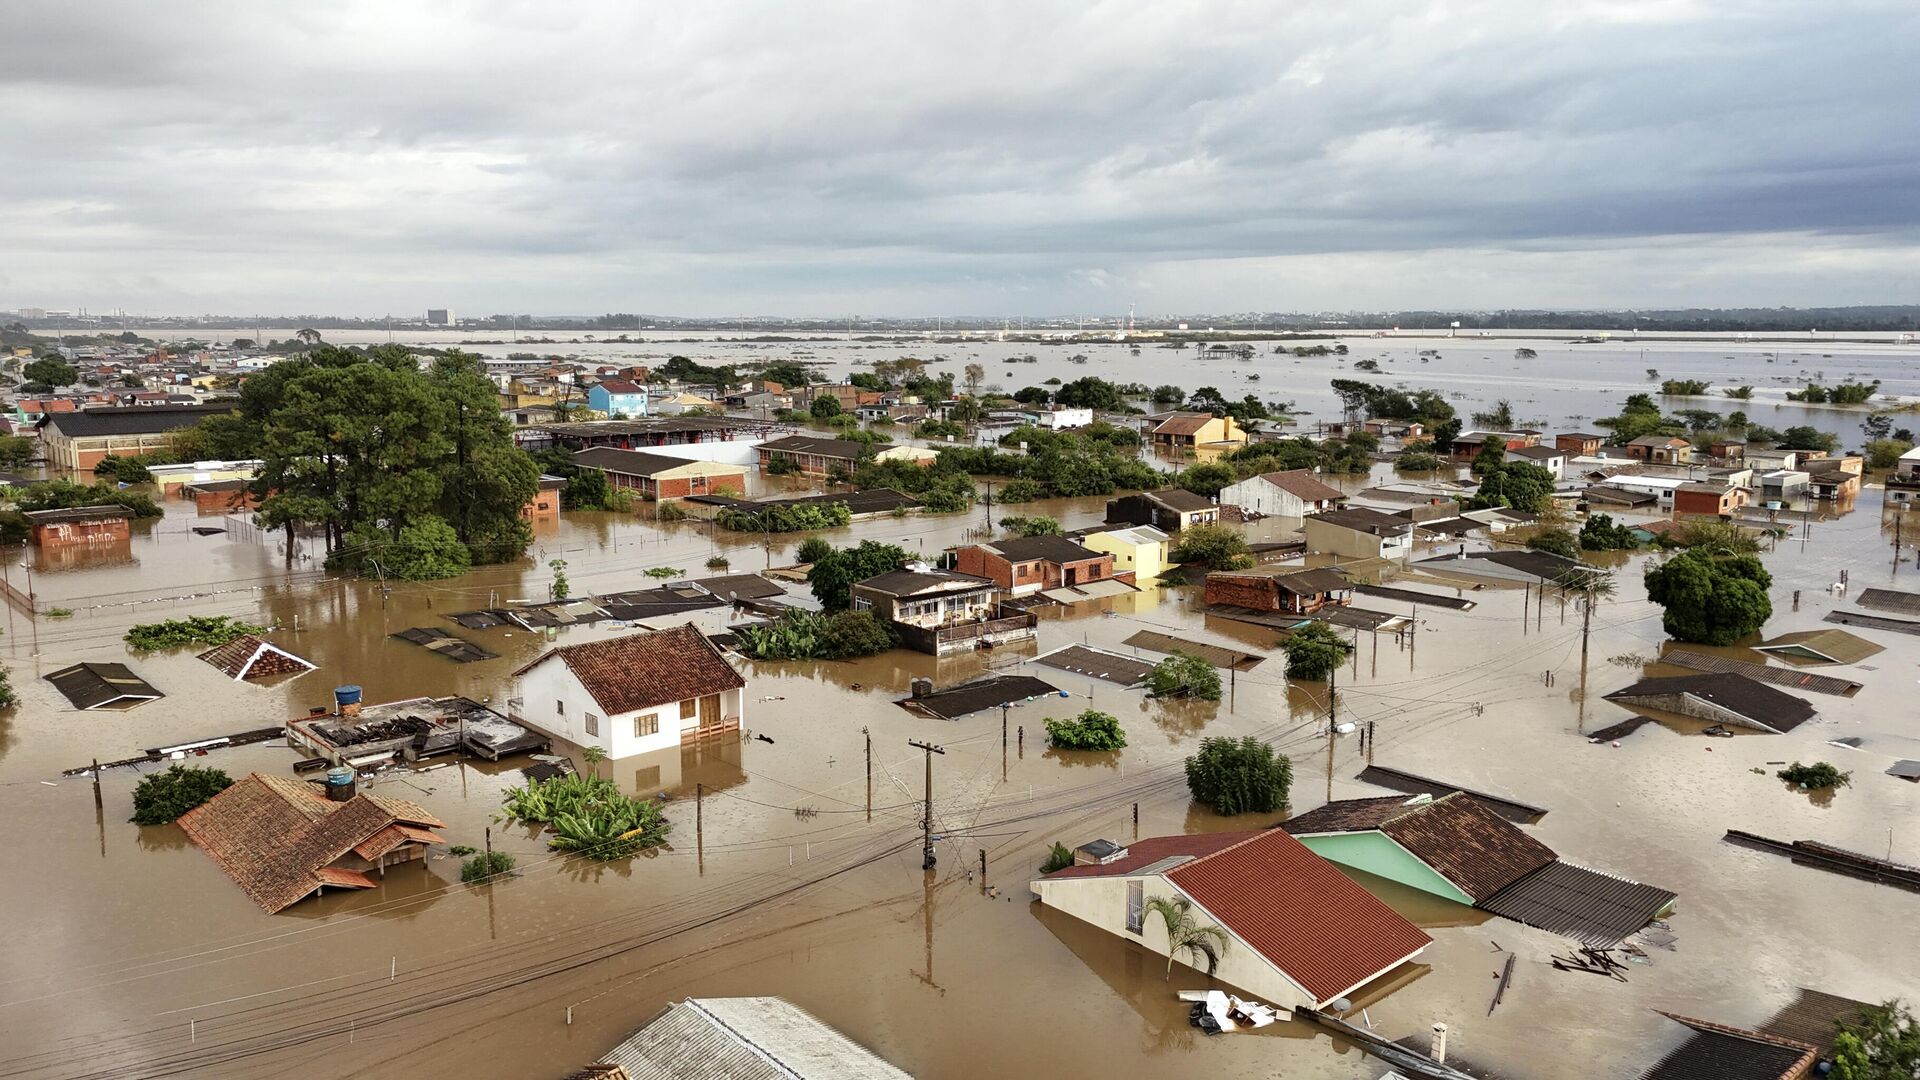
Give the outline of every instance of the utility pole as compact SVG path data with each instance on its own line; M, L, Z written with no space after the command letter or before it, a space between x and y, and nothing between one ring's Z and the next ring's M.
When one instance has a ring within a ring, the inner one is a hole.
M931 836L932 815L931 806L931 756L936 753L944 755L944 749L937 745L909 740L909 746L923 750L925 761L925 796L923 822L923 870L933 870L937 861Z
M867 726L863 726L862 732L865 739L866 782L866 821L871 822L872 806L872 744L870 730Z
M704 873L703 799L704 793L704 783L696 783L696 825L697 869L700 874Z

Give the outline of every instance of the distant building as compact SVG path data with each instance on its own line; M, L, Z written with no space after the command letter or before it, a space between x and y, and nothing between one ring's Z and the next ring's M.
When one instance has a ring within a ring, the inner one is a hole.
M631 381L620 379L607 379L593 385L587 389L587 401L590 408L609 418L633 418L649 415L649 392L647 388Z
M1219 507L1203 496L1178 488L1170 488L1152 492L1144 492L1121 496L1109 501L1106 506L1105 523L1112 524L1150 526L1169 533L1175 533L1196 525L1218 523Z
M1209 412L1176 412L1162 417L1149 430L1150 443L1155 449L1174 452L1197 449L1202 446L1239 445L1248 442L1248 434L1230 417L1215 417Z
M1346 494L1320 480L1311 469L1297 469L1258 474L1228 486L1220 491L1220 502L1263 516L1297 518L1330 509L1347 500Z
M1658 464L1689 464L1692 460L1692 444L1684 439L1672 436L1649 435L1636 438L1628 442L1625 448L1629 457Z
M49 466L76 472L89 471L108 455L133 456L168 448L175 432L199 423L204 418L233 411L233 401L193 405L159 405L99 408L49 414L40 435Z
M130 541L130 522L134 512L125 506L111 505L28 511L23 514L31 531L33 542L41 547L123 543Z
M561 506L561 494L566 484L566 478L545 474L538 476L536 492L522 508L520 516L529 521L549 521L558 519Z
M747 466L677 458L639 451L600 447L576 452L574 461L580 468L600 471L606 475L610 486L632 490L649 499L674 499L711 494L724 487L743 494L746 488Z
M1747 505L1747 489L1718 483L1687 483L1674 490L1673 509L1674 515L1715 516L1724 517L1731 516L1738 508Z
M810 476L824 476L837 467L849 473L857 466L866 451L865 444L847 440L795 435L762 443L757 448L759 465L765 471L778 456L800 474Z
M1562 449L1545 447L1535 445L1509 450L1506 455L1509 459L1526 462L1546 469L1556 481L1564 479L1569 455Z
M1411 517L1364 508L1355 508L1312 515L1304 519L1303 528L1309 552L1338 555L1353 558L1379 558L1394 560L1406 557L1412 550L1415 524Z
M1573 456L1593 456L1598 455L1605 441L1605 435L1589 433L1563 433L1555 436L1555 447Z
M429 325L444 326L450 327L456 324L456 320L451 309L427 309L426 316L426 321Z
M1351 602L1354 586L1345 573L1335 567L1304 569L1296 567L1276 568L1248 571L1222 571L1209 573L1205 580L1204 599L1209 606L1222 605L1247 608L1256 611L1309 615L1329 605L1345 605Z
M890 625L903 644L920 652L939 655L1033 639L1038 619L1028 611L1004 616L999 609L997 585L987 578L934 569L900 569L856 583L851 588L851 610L868 610Z

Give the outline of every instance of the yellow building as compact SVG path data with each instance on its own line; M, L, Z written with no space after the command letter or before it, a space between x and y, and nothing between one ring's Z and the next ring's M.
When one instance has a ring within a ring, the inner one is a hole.
M1150 526L1135 526L1088 534L1080 538L1081 544L1091 550L1113 554L1115 577L1131 573L1135 584L1150 583L1168 568L1169 534Z
M1249 441L1248 433L1240 428L1231 417L1218 417L1202 412L1176 412L1164 416L1150 431L1151 444L1158 450L1196 450L1203 447L1241 445Z

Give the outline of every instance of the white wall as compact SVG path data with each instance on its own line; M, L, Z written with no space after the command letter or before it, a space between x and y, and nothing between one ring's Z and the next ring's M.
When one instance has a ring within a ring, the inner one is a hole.
M519 678L514 696L520 700L519 716L534 726L582 746L599 746L612 761L680 746L683 732L698 729L698 713L683 721L679 702L608 716L601 709L562 660L556 658L534 668ZM744 717L744 691L736 688L720 694L720 716ZM657 718L655 733L643 736L636 735L636 721L643 717ZM587 733L587 716L593 715L597 734Z
M1234 505L1266 516L1296 518L1304 516L1305 506L1299 497L1255 475L1222 489L1218 501L1224 505Z
M691 443L639 447L643 452L685 460L694 460L751 466L757 466L757 454L756 449L762 440L755 438L727 441Z

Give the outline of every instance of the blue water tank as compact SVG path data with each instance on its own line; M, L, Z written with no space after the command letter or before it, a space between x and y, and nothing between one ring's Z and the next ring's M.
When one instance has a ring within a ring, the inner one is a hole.
M328 799L335 802L344 802L354 798L356 787L356 773L354 769L344 766L336 766L328 769L326 776L326 791Z
M334 691L337 708L353 704L357 704L361 701L362 689L359 685L346 685L337 687Z

